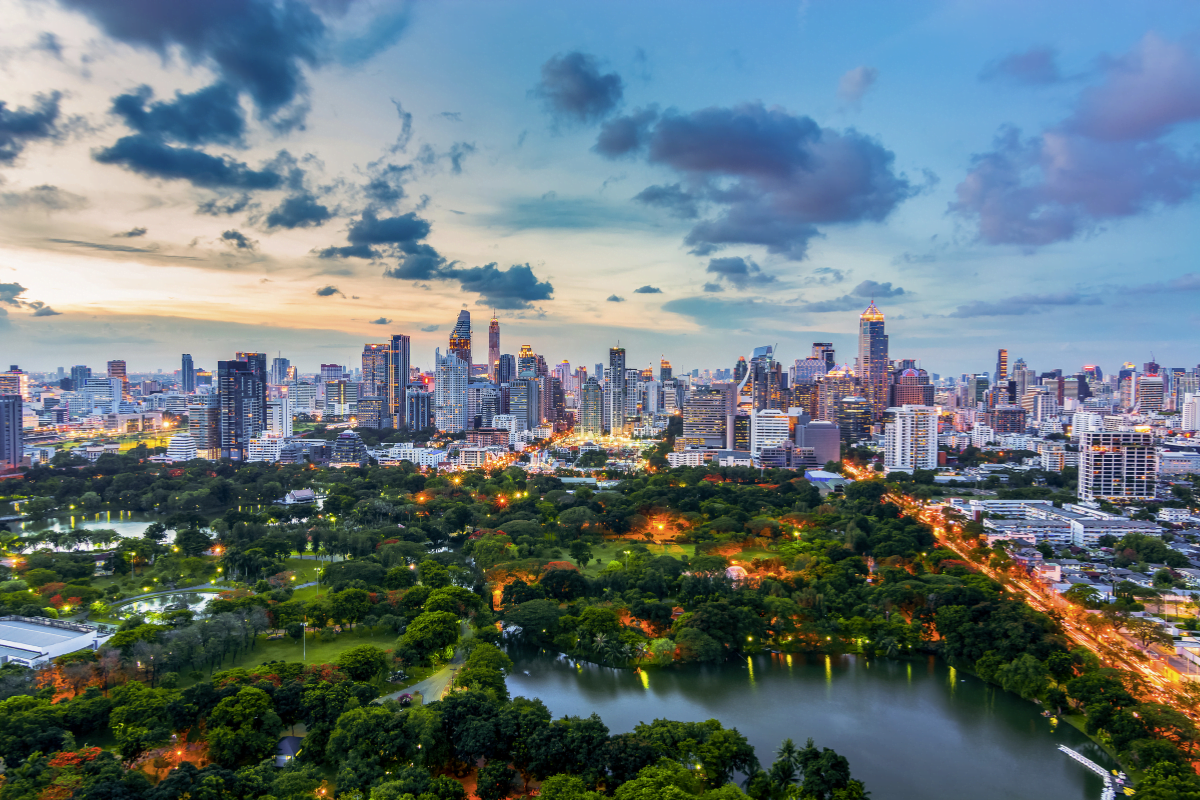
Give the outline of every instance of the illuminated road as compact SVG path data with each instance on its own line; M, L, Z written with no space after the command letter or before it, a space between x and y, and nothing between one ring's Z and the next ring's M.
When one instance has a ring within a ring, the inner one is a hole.
M1136 657L1131 655L1125 642L1119 635L1095 635L1078 623L1078 610L1058 594L1025 577L1002 573L973 560L961 540L962 525L954 520L947 520L940 511L924 506L920 501L888 492L884 498L931 526L939 544L951 550L965 562L1002 584L1015 587L1023 593L1025 601L1034 609L1060 621L1064 634L1074 643L1094 653L1104 665L1139 673L1147 680L1150 691L1150 699L1173 707L1194 719L1200 719L1200 715L1194 709L1182 705L1171 691L1172 682L1136 659L1146 658L1135 649ZM857 480L882 479L878 474L843 461L844 470Z

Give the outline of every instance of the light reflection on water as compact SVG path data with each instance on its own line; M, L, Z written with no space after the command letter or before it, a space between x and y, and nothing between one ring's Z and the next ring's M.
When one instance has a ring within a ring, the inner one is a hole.
M747 735L762 760L769 762L781 741L789 736L800 745L811 735L818 746L830 747L849 758L854 775L865 781L875 800L1060 798L1064 800L1092 800L1101 796L1101 780L1055 749L1061 742L1104 766L1115 766L1102 750L1068 724L1053 727L1036 706L929 657L923 670L917 661L868 660L858 657L817 654L761 655L715 667L675 667L642 671L618 670L513 649L515 667L507 682L511 695L541 698L556 716L598 713L613 733L629 731L640 722L661 718L695 722L715 718Z

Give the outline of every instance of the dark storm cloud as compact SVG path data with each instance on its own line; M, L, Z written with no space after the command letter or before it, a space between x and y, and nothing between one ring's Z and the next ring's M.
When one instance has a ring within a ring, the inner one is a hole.
M413 178L413 169L411 165L385 164L370 164L368 181L363 187L363 191L368 201L372 203L388 207L393 206L406 196L404 184Z
M168 180L185 180L198 187L220 189L276 189L282 185L285 176L269 166L261 170L254 170L244 163L226 156L214 156L196 149L173 147L145 135L137 134L121 138L111 147L97 149L93 153L93 159L100 163L117 165L146 177Z
M338 288L332 285L327 285L316 290L315 295L322 297L328 297L336 294L340 295L344 298L345 296Z
M644 285L634 290L635 293L644 294L661 294L662 292L661 288L656 287L649 285Z
M420 242L429 234L431 227L429 222L412 212L403 215L390 217L380 217L371 209L366 209L360 218L351 224L347 237L350 243L349 247L331 247L320 251L319 258L379 258L386 254L406 256L432 257L436 263L430 264L428 270L418 270L419 274L407 274L394 276L416 279L427 279L443 262L432 248Z
M221 235L221 240L238 250L255 251L256 243L237 230L226 230Z
M682 189L679 183L669 185L653 185L645 189L633 198L637 201L665 209L675 216L683 218L694 218L699 215L698 202L697 198Z
M636 153L646 144L651 126L658 118L658 109L654 106L641 108L628 115L611 119L603 123L594 146L593 151L610 158L616 158Z
M724 279L739 289L743 289L752 284L766 284L776 281L775 276L763 273L760 267L750 259L739 257L722 257L711 259L705 271Z
M268 228L284 228L288 229L318 227L334 216L329 208L320 202L314 192L302 191L284 199L279 205L267 214L265 223Z
M606 143L603 130L595 150L609 157L641 152L649 163L671 168L684 177L682 192L718 207L717 215L698 222L685 239L693 254L708 255L728 245L760 245L796 261L806 257L809 240L821 234L820 226L882 220L917 191L906 178L893 172L894 155L876 141L851 129L843 132L822 128L810 118L750 102L731 108L714 107L687 114L667 111L650 124L627 151Z
M562 55L556 55L543 64L541 81L533 91L534 95L541 99L547 111L558 120L571 122L588 123L598 121L613 111L619 104L623 95L623 81L617 73L601 74L598 61L594 56L575 51Z
M1097 305L1102 303L1098 298L1074 292L1065 292L1053 294L1028 294L1006 298L995 301L976 301L960 306L947 316L957 318L968 318L990 316L1010 316L1043 313L1048 307L1086 305Z
M190 63L210 67L224 84L249 94L264 119L273 118L308 92L302 69L320 65L329 34L325 23L308 4L292 0L209 0L205 2L147 2L143 0L61 0L62 4L87 15L112 38L134 46L151 49L166 59L177 50ZM292 123L302 120L302 114L291 118Z
M139 238L145 236L149 230L144 227L135 227L127 231L120 232L113 234L113 238Z
M607 299L608 302L624 302L626 299L615 294L611 294Z
M192 93L176 92L173 102L152 101L154 91L148 86L140 86L136 91L113 98L112 111L122 119L128 127L148 137L190 145L210 144L240 144L247 128L237 91L226 83L216 83Z
M39 185L26 190L0 193L0 206L7 208L22 209L34 209L47 212L74 210L82 209L88 205L87 199L52 185Z
M391 323L392 319L384 317L381 317L374 320L369 321L370 324L381 325L386 325Z
M476 305L486 305L501 309L525 309L535 302L553 299L553 286L548 282L538 281L529 264L515 264L504 270L499 270L495 261L484 266L467 268L447 267L438 277L459 281L463 292L475 292L481 296Z
M867 302L877 299L892 299L910 294L901 287L892 285L890 281L881 283L873 280L864 280L856 286L848 293L836 298L828 300L805 303L799 306L799 310L816 313L853 311L864 308Z
M1001 130L990 151L973 156L970 174L956 187L957 201L950 205L951 211L978 224L978 236L987 243L1038 247L1092 232L1105 221L1143 214L1165 206L1176 206L1193 198L1200 186L1200 156L1194 148L1175 145L1168 137L1177 126L1200 119L1200 59L1191 49L1149 34L1128 54L1105 62L1100 81L1082 92L1070 117L1028 139L1012 126Z
M0 283L0 303L19 307L21 304L17 297L25 292L27 288L16 282L9 283Z
M235 195L223 197L202 202L197 206L197 213L212 216L219 216L236 214L254 205L248 194Z
M1047 85L1056 83L1062 80L1062 76L1057 65L1057 54L1053 48L1046 46L1034 46L1025 51L1010 54L986 65L980 75L980 79L986 81L1003 80L1025 85Z
M13 108L3 101L0 101L0 165L12 165L27 145L34 141L57 138L61 135L60 122L60 108L61 92L35 95L32 107L22 107Z

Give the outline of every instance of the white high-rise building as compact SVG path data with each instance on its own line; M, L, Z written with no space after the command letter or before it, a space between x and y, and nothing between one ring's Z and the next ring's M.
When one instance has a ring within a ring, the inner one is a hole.
M174 462L184 462L189 461L198 457L197 448L195 441L191 435L186 433L181 433L172 437L169 443L166 455L168 459Z
M1095 432L1104 430L1104 415L1095 412L1087 411L1078 411L1072 415L1071 427L1072 425L1071 436L1073 440L1078 441L1085 432Z
M785 412L774 409L765 409L751 414L751 452L753 456L758 457L764 448L780 446L791 442L791 431L790 418Z
M268 431L282 437L290 437L293 433L293 421L291 409L291 400L287 397L281 397L267 402L266 426Z
M1153 433L1106 431L1085 433L1081 438L1079 457L1078 495L1081 500L1090 501L1102 499L1111 501L1152 500L1155 496L1154 486L1157 472L1157 457Z
M284 443L283 438L272 433L264 433L263 435L249 439L248 444L246 462L263 462L274 463L280 460L282 447Z
M1153 414L1164 409L1165 390L1163 378L1156 375L1143 375L1138 378L1137 399L1137 406L1142 414Z
M888 422L885 429L885 472L895 471L932 470L937 468L938 417L936 409L926 406L908 404L890 411L895 413L892 421Z
M1196 431L1200 430L1200 393L1187 393L1184 396L1181 406L1181 412L1182 416L1181 427L1183 431Z
M451 351L442 357L439 347L435 352L435 426L440 431L459 432L467 429L467 388L469 377L470 365Z

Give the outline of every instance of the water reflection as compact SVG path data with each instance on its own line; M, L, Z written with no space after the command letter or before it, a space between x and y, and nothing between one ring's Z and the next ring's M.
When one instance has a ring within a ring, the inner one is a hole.
M115 609L117 616L124 617L134 613L142 614L153 613L161 613L185 608L192 611L199 617L208 602L218 596L220 592L212 591L199 591L195 592L173 592L142 599L121 605Z
M972 798L976 800L1008 800L1012 798L1099 798L1102 787L1100 779L1056 750L1058 743L1066 744L1108 768L1115 764L1081 733L1065 724L1054 729L1037 706L930 659L927 670L914 670L911 662L819 655L759 656L725 665L633 671L576 663L553 654L511 650L516 666L507 684L513 696L540 697L555 715L599 713L612 732L628 731L640 722L661 718L694 721L716 718L746 734L766 761L786 736L801 743L809 737L846 755L876 800L928 800L932 798Z

